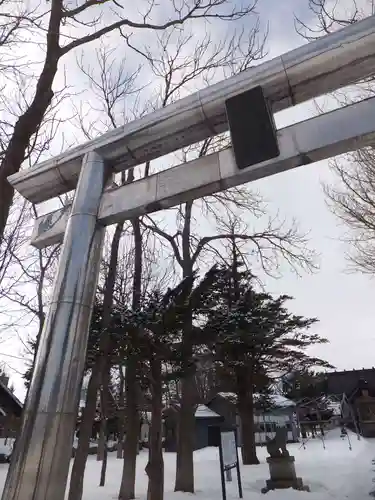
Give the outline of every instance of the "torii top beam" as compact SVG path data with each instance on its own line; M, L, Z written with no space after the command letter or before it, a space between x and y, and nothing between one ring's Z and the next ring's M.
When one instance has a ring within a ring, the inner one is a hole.
M371 16L355 24L250 69L180 100L166 107L111 131L94 140L72 149L52 159L20 172L9 177L10 183L26 198L35 203L41 202L67 192L75 188L81 167L83 154L95 150L117 171L121 171L149 160L155 159L171 152L227 130L228 126L225 109L225 100L261 84L274 113L275 112L316 97L375 74L375 17Z

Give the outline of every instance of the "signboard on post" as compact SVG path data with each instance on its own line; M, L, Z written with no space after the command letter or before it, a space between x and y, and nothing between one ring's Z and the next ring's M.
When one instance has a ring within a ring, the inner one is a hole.
M237 463L237 451L235 435L235 431L230 431L226 432L221 432L221 444L223 452L223 463L225 470L229 470L235 467Z
M236 468L237 474L238 488L239 498L243 498L239 463L237 441L236 430L226 431L220 432L219 448L220 464L221 475L222 491L222 496L223 500L226 500L226 495L225 474L235 468Z

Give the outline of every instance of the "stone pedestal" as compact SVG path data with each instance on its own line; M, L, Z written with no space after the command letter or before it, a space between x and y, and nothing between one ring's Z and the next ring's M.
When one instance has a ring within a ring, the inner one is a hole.
M302 479L297 477L294 463L296 459L292 456L282 456L278 457L268 457L267 462L269 465L270 474L271 478L266 481L266 487L262 489L262 493L266 493L271 490L292 488L298 490L309 491L309 487L303 485Z

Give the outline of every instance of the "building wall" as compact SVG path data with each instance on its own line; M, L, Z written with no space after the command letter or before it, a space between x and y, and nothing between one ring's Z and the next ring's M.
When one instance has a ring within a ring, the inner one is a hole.
M375 368L370 369L354 370L333 372L327 373L327 393L330 394L342 395L344 392L349 397L354 390L356 390L361 379L367 380L370 392L375 391Z
M20 423L20 419L22 412L22 404L14 396L10 390L4 385L4 381L0 381L0 438L14 438L17 434L19 429Z
M7 416L20 417L22 412L22 405L20 405L4 387L0 386L0 407Z
M209 446L208 434L209 432L208 430L209 426L219 425L219 422L214 421L217 419L206 419L196 419L195 424L195 431L194 450L198 450Z
M254 423L256 427L255 439L257 444L261 445L267 443L267 438L272 439L275 435L275 428L279 426L288 426L288 442L298 442L298 430L295 419L293 419L294 407L287 407L285 408L275 409L270 412L254 415ZM240 446L242 443L240 419L237 415L236 405L221 396L216 396L207 406L224 417L225 421L229 424L237 426L238 441Z
M222 417L218 416L219 417L196 418L195 421L194 450L198 450L212 445L210 438L212 441L212 436L210 436L211 428L220 426L223 420ZM176 452L177 448L177 423L176 419L166 419L165 426L165 439L164 446L166 452Z
M287 427L288 431L287 438L289 442L294 442L298 440L297 432L296 431L295 426L289 415L282 415L265 414L261 415L254 415L254 422L256 423L257 429L255 433L255 440L256 444L266 444L268 439L272 439L275 435L276 427Z
M257 445L265 445L268 439L272 439L275 435L276 427L287 427L288 431L288 442L299 442L299 437L298 428L292 414L281 413L281 414L266 413L264 414L254 415L255 433L255 441ZM241 427L240 418L237 416L237 426L238 442L241 447L242 444Z

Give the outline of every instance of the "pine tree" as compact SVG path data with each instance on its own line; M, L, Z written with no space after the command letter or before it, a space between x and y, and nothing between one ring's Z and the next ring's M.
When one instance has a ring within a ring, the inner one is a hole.
M100 336L102 332L101 326L103 307L103 303L98 299L95 303L92 315L91 320L86 357L85 373L89 372L93 365L97 356L99 355L99 348ZM113 358L111 365L115 365L120 355L119 349L122 344L118 333L120 330L119 325L121 325L121 310L117 305L112 308L110 331L111 329L112 343L112 352L111 354ZM25 386L28 390L31 381L33 370L33 363L35 359L35 352L37 345L37 339L28 339L27 344L33 359L30 363L29 363L23 376Z
M309 331L310 327L318 321L314 318L305 318L294 315L287 310L285 303L292 298L285 295L275 298L269 294L255 290L253 275L249 270L241 270L241 264L235 251L232 265L221 268L211 299L211 306L207 313L208 320L205 329L205 335L212 349L217 367L231 384L233 392L237 393L237 404L242 427L242 455L244 464L258 464L254 435L254 392L265 392L275 377L293 370L302 370L312 366L331 366L323 360L308 356L305 351L310 345L328 342L318 335Z
M138 381L142 388L143 392L151 394L151 426L149 434L149 462L146 469L149 478L147 500L163 500L163 483L164 469L162 451L162 427L163 389L170 375L163 370L165 364L173 368L172 376L177 379L190 376L191 372L195 370L194 359L183 351L182 332L187 319L193 318L194 325L192 331L195 345L199 346L202 341L200 334L201 330L198 319L205 310L205 306L217 276L217 268L212 268L198 284L196 273L182 280L180 284L164 293L159 290L154 290L142 299L140 310L121 310L121 323L118 327L114 326L113 336L118 328L118 336L122 338L117 349L121 349L125 358L136 357L141 370L138 374Z
M305 398L314 399L327 394L327 378L326 373L307 369L303 371L295 371L288 375L283 381L283 392L285 396L295 401L299 401Z
M33 371L33 361L31 361L31 362L27 364L27 367L25 372L22 377L24 381L25 387L28 389L30 385L31 380ZM28 349L29 349L32 355L34 361L35 357L35 352L37 344L37 340L35 339L29 339L27 342Z

